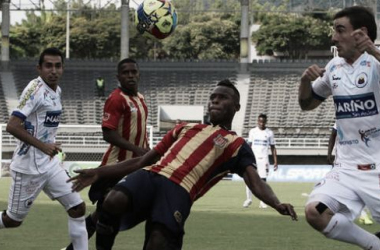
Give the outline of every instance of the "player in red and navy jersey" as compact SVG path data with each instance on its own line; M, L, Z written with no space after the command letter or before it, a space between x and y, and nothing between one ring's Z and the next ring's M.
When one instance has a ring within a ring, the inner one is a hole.
M147 107L143 95L137 91L140 79L140 73L138 64L134 59L126 58L119 62L117 68L117 78L119 82L118 88L113 91L105 102L104 108L102 125L103 137L110 144L102 159L101 166L112 164L143 155L149 150L147 137L146 124L148 113ZM86 218L86 226L89 238L94 234L96 228L97 216L97 212L101 207L104 198L106 194L122 177L104 180L101 180L93 184L89 192L89 197L92 202L97 202L97 210L91 214ZM72 243L65 250L73 250Z
M146 235L143 249L181 249L184 232L184 225L194 201L202 196L228 173L236 173L243 177L247 185L257 197L275 209L281 214L291 216L294 221L297 217L292 205L280 202L269 186L261 180L256 171L254 156L252 150L243 138L230 131L233 118L235 114L240 108L239 99L239 93L233 84L228 80L224 80L219 83L210 96L209 111L211 125L180 123L167 134L157 146L142 157L136 158L103 168L83 170L78 171L79 175L71 179L74 183L73 188L78 191L100 178L114 178L130 174L115 186L107 196L104 202L97 226L97 237L96 241L97 249L107 250L112 248L114 241L119 229L129 229L146 220Z

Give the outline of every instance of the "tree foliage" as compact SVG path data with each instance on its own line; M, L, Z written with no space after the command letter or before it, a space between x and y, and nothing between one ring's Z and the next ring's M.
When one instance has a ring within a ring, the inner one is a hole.
M191 0L175 0L175 6L178 12L179 22L174 34L163 40L158 40L148 35L141 35L136 31L134 21L130 22L129 55L134 58L217 59L235 59L239 58L240 20L240 1L232 0L195 1ZM278 6L270 5L265 1L250 0L251 8L253 15L250 19L261 24L261 29L252 35L260 54L272 54L277 51L293 58L305 57L309 50L319 48L328 48L329 42L326 38L329 31L329 18L321 17L275 14L263 10L283 11L287 7L283 5ZM81 0L73 0L70 9L76 10L70 12L70 58L111 58L118 59L120 54L120 39L121 21L120 10L114 5L110 5L105 8L98 9ZM42 11L40 16L33 12L28 12L24 21L11 27L10 32L10 58L37 57L44 48L54 46L66 51L66 20L67 0L56 0L55 5L56 12ZM134 16L134 10L131 8L131 20Z

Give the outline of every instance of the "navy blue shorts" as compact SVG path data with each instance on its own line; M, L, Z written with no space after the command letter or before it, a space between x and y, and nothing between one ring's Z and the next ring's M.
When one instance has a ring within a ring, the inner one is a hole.
M132 202L131 206L121 222L120 230L127 230L146 220L149 225L156 223L162 224L172 233L174 237L178 237L181 242L184 234L184 224L189 215L191 209L192 203L188 192L182 187L165 177L150 171L144 170L139 170L126 177L115 186L114 189L124 192L131 198Z

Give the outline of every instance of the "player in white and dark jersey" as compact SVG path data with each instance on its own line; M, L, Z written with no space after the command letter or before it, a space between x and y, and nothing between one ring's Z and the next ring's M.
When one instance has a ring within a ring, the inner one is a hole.
M248 143L250 144L255 156L257 169L259 176L265 182L268 175L269 169L269 154L268 150L270 147L274 162L274 170L276 171L278 167L277 160L277 151L275 146L275 142L274 135L273 131L266 127L267 119L267 115L261 113L258 117L257 126L249 131ZM246 195L247 197L242 206L246 208L252 204L252 193L246 185ZM260 201L259 208L267 208L267 206L264 202Z
M299 102L302 110L311 110L315 108L329 96L333 96L336 113L337 131L336 154L334 167L321 182L316 185L310 196L305 208L306 218L311 226L329 238L353 244L365 249L380 250L380 239L375 235L364 230L353 222L359 215L364 206L368 207L374 219L380 223L380 187L379 183L380 169L380 84L380 51L373 45L377 35L377 28L373 13L364 7L354 6L339 11L334 17L332 41L336 45L339 56L332 59L324 69L316 65L309 66L302 75L299 90Z
M43 191L52 199L58 200L68 213L69 234L76 250L88 250L88 242L84 219L85 211L85 204L77 192L72 192L70 184L65 181L69 178L61 166L57 154L61 150L60 144L55 141L57 131L62 110L61 99L61 90L58 84L63 72L63 55L57 48L48 48L41 53L38 67L39 77L31 81L23 91L17 108L13 112L5 129L19 140L10 165L12 180L8 201L8 207L6 211L0 213L0 228L11 228L20 226L30 210L39 193Z

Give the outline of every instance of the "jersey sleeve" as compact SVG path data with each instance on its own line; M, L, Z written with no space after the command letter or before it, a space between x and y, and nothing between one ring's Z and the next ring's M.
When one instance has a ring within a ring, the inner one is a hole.
M37 81L34 81L28 84L28 85L23 91L20 97L18 106L13 110L12 115L13 115L23 120L24 120L32 113L38 108L40 102L42 97L43 99L43 95L38 90L40 89L41 85L39 85Z
M122 98L118 98L118 97L119 96L114 93L106 100L103 111L102 127L108 128L112 130L116 130L120 121L121 116L125 113L127 107L123 108L123 106L126 106L124 101Z
M182 130L186 124L187 123L182 123L178 125L177 125L164 136L163 138L154 148L160 155L164 155L166 151L170 148L177 139L179 134Z
M237 174L242 177L247 167L254 167L256 170L256 164L254 155L251 148L250 147L245 141L240 148L236 156L226 163L225 164L232 166L231 168L231 172Z

